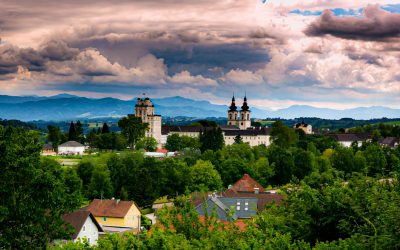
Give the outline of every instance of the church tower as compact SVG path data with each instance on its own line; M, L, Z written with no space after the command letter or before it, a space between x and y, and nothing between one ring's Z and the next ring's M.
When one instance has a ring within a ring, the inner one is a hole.
M247 98L245 95L244 99L243 104L241 108L240 113L239 129L244 130L245 130L250 127L251 127L250 112L249 107L247 104Z
M162 125L161 119L162 119L160 115L156 115L154 112L154 106L150 98L147 97L143 99L141 98L137 98L137 102L135 106L135 116L137 117L141 117L143 123L148 123L149 125L149 129L146 133L146 137L151 137L155 138L159 145L161 144L161 123Z
M233 95L232 100L232 101L228 111L228 125L238 126L238 113L237 108L235 102L235 98Z

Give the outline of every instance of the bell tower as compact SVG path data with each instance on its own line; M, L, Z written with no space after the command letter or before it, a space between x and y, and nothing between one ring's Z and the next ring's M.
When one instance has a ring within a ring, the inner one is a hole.
M242 107L241 106L240 114L239 127L241 130L245 130L250 127L251 127L251 121L250 116L251 110L250 112L249 107L247 103L247 99L246 95L245 95Z
M226 125L238 126L238 118L239 120L237 108L235 102L235 98L233 95L232 100L232 101L228 111L228 124Z

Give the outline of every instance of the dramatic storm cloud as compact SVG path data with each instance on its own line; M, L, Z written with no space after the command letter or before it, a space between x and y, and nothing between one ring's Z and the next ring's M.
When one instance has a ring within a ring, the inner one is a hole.
M208 0L189 1L179 0L121 0L117 4L102 0L77 1L23 0L6 0L1 2L0 15L0 94L29 94L48 95L64 92L96 97L109 96L132 98L144 91L151 96L167 96L178 95L224 103L233 92L240 94L247 93L253 104L274 108L283 107L294 104L308 104L324 107L346 107L380 105L399 107L400 87L400 28L400 2L385 0L378 1L316 0L270 0L264 4L258 0L239 1L231 0L212 1Z

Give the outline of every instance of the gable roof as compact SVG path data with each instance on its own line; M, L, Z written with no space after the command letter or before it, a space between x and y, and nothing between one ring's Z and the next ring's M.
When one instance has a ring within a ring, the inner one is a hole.
M86 221L89 216L93 222L96 226L99 232L103 232L103 230L93 215L90 211L84 210L77 210L77 211L70 213L64 214L63 216L63 220L67 223L73 226L75 230L75 233L71 236L74 240L78 235Z
M380 144L390 147L394 147L399 143L399 139L395 137L387 137L383 139L380 142Z
M254 188L259 188L259 192L265 192L265 189L258 183L252 178L247 174L244 174L242 178L240 179L233 185L229 189L235 192L254 192Z
M80 143L75 141L69 141L67 142L66 142L62 144L59 145L59 147L83 147L85 146Z
M44 144L42 148L44 150L53 150L55 149L51 146L53 145L48 144Z
M91 203L86 209L91 212L94 216L99 217L105 217L124 218L132 206L136 206L134 202L132 201L122 201L113 199L109 200L106 200L94 199Z
M346 142L361 141L365 141L371 138L371 135L366 133L355 134L353 133L344 133L340 134L328 134L327 136L333 137L335 139L340 142Z

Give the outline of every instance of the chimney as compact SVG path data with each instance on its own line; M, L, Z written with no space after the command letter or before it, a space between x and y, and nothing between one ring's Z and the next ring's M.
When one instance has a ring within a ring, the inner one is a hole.
M231 189L232 187L231 183L229 186L228 184L228 189Z
M259 188L258 187L254 187L254 192L255 194L259 194Z

